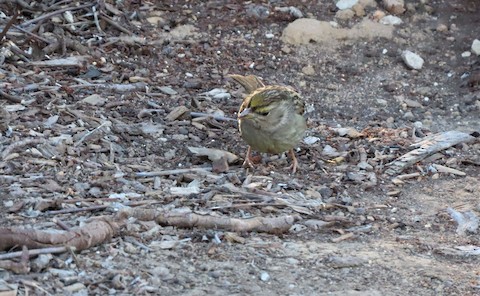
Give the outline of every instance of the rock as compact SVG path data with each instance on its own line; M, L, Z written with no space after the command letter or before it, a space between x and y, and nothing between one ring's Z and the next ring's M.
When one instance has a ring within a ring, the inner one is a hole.
M422 104L414 100L410 99L404 99L404 103L408 106L406 107L415 108L422 108L423 106Z
M249 4L248 6L247 4L246 10L247 16L259 19L263 19L267 18L270 14L270 12L268 8L262 5L253 4Z
M470 57L471 56L471 52L470 51L466 51L464 52L460 55L464 58Z
M288 6L290 7L275 7L274 10L277 11L290 14L292 16L296 18L301 18L303 17L303 13L297 8L293 6Z
M202 80L198 79L191 79L193 80L188 80L184 82L182 86L188 89L201 89L202 87Z
M372 16L374 20L379 21L381 21L379 20L385 17L385 12L384 12L380 10L376 10L373 14L373 16Z
M386 10L391 13L395 15L403 14L405 11L405 5L404 0L383 0L383 5Z
M414 3L407 3L406 6L407 11L410 12L415 13L416 11L416 7Z
M302 72L306 75L309 75L310 76L315 74L315 71L313 67L314 66L308 65L302 68Z
M312 136L307 136L309 137L304 138L303 142L308 145L312 145L318 141L320 140L320 138Z
M223 150L210 148L200 147L194 147L191 146L187 147L190 152L196 155L202 156L206 156L212 161L218 160L221 159L225 159L228 163L232 163L236 161L237 161L238 157L234 154Z
M74 284L66 286L63 287L64 291L69 293L70 294L78 293L78 295L82 295L83 294L79 291L86 290L86 286L84 284L80 283L74 283Z
M335 16L337 19L346 20L353 18L355 16L355 12L353 10L349 9L344 9L346 10L341 10L337 11Z
M335 28L328 22L305 18L301 18L292 22L283 30L281 40L286 43L295 45L308 44L313 41L319 43L330 43L342 40L356 40L361 39L384 38L391 39L393 36L393 27L380 24L367 18L365 18L359 23L349 29L343 28Z
M323 150L322 153L322 155L329 157L336 157L342 154L335 149L335 148L329 145L326 145Z
M413 121L415 117L414 118L414 114L410 111L406 112L403 116L404 119L406 120Z
M424 60L418 55L408 50L406 50L402 52L402 58L405 63L408 67L412 69L419 70L423 67Z
M336 7L341 10L349 9L353 7L354 5L358 3L358 0L341 0L336 3Z
M392 15L388 15L380 19L380 23L386 25L398 25L403 23L403 21L398 17Z
M381 107L386 107L388 104L387 100L383 99L376 99L377 104Z
M264 282L268 281L270 280L270 276L267 272L263 271L260 274L260 280Z
M281 49L283 53L289 54L290 52L291 54L291 50L289 46L288 45L284 45Z
M436 27L436 31L441 32L446 32L448 31L448 27L444 24L440 24Z
M423 128L423 123L421 121L417 121L413 123L414 127L418 129L421 128Z
M377 2L374 0L359 0L359 2L357 2L365 8L369 7L373 8L377 7Z
M422 86L415 89L415 91L419 94L423 96L430 96L435 93L434 92L431 87L427 86Z
M81 102L86 103L90 105L97 106L101 106L105 104L106 100L106 99L97 94L93 94L81 100Z
M480 40L476 39L475 39L472 44L471 49L472 52L478 56L479 54L480 56Z
M177 92L170 87L166 86L163 86L159 88L161 92L162 92L169 95L174 95L178 94Z
M222 157L222 158L212 161L212 171L215 173L221 173L228 172L229 168L228 162L227 162L226 158Z
M355 13L356 16L361 17L365 16L366 13L365 12L364 6L361 6L363 5L356 3L358 4L355 4L352 8L352 9Z

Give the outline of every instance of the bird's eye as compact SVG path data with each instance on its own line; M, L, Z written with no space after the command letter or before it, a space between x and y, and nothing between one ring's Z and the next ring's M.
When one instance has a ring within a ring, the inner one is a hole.
M258 114L264 116L268 116L269 112L257 112Z

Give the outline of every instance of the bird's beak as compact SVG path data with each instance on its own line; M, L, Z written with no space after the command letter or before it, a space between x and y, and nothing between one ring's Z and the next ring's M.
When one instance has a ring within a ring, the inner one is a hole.
M243 118L249 115L250 113L251 115L251 110L252 112L251 108L245 108L242 112L238 114L238 118Z

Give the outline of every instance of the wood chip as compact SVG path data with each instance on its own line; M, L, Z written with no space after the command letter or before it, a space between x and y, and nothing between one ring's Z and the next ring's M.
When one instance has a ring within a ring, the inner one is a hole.
M463 132L455 131L448 131L423 138L423 140L410 146L414 147L418 147L418 148L403 155L387 165L389 168L385 171L389 175L394 175L400 173L406 168L414 164L435 153L456 145L460 143L467 143L475 140L475 137Z
M189 110L186 106L181 105L183 106L179 106L173 109L165 118L168 121L173 121L177 119L186 113L190 111Z
M349 233L347 233L336 238L332 238L331 241L335 243L341 242L341 241L353 238L355 237L355 234L351 232Z
M466 174L466 173L456 169L450 168L442 165L436 164L431 165L439 172L442 173L447 173L461 176L465 176Z

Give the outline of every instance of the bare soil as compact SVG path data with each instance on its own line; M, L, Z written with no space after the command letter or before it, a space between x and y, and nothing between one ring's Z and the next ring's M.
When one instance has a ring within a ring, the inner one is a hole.
M6 58L0 68L2 92L31 102L27 104L0 98L0 107L25 105L24 109L12 109L0 119L0 226L54 229L53 216L75 228L94 216L115 214L106 210L50 215L46 211L112 204L107 198L118 193L118 203L156 201L151 207L167 209L187 208L199 214L247 219L254 217L296 216L297 221L289 232L277 235L253 232L232 234L221 229L184 229L131 219L122 233L106 243L76 254L56 254L42 260L32 258L31 272L22 275L0 269L1 285L17 285L19 295L65 294L86 295L206 295L480 295L480 240L478 232L460 234L447 208L480 216L480 58L474 54L461 57L480 36L480 4L475 1L407 1L409 10L399 16L404 23L393 28L391 37L350 37L306 44L289 44L282 40L283 31L296 17L274 8L295 6L307 17L323 21L336 21L340 28L351 29L383 7L365 7L365 17L354 16L344 20L335 19L337 9L333 1L177 1L105 1L109 6L96 8L116 21L117 26L100 18L100 32L89 9L72 10L75 28L60 14L45 20L32 32L49 40L61 40L58 48L45 56L46 43L12 27L4 40L14 41L21 50L33 49L27 60ZM297 153L301 171L291 176L287 156L261 155L255 170L241 168L247 147L239 135L235 121L203 119L196 126L188 113L169 121L167 115L181 105L191 112L213 113L234 119L242 100L242 90L226 76L233 73L263 77L266 84L292 85L307 101L308 135L319 139L314 144L300 143ZM476 142L456 145L406 169L402 174L421 173L396 185L384 172L385 164L411 150L409 145L422 136L455 129L477 136ZM223 149L240 157L223 172L176 174L146 178L135 177L135 173L212 166L211 160L190 153L187 146ZM88 60L79 67L43 67L31 62L85 55ZM20 5L16 26L66 6L50 6L28 10ZM411 50L426 60L422 70L410 70L401 59L402 50ZM249 191L290 197L288 207L249 197ZM385 162L374 160L368 172L356 168L363 150L370 160L386 155ZM139 83L148 86L122 93L104 85ZM183 187L197 185L201 192L185 196L172 194L171 187ZM455 168L466 175L444 174L430 170L433 163ZM335 130L340 127L352 128L362 133L359 137L341 136ZM81 100L95 93L106 101L95 106ZM211 97L204 93L222 87L231 97ZM12 4L1 3L0 8L7 16L2 28L13 14ZM327 144L340 153L341 159L324 155ZM27 139L47 140L23 145L8 151L13 145ZM54 206L39 209L39 202L57 200ZM85 52L74 46L67 46L67 39L86 46ZM238 191L224 189L231 183ZM265 16L260 6L271 12ZM32 91L23 88L36 84ZM63 139L53 145L56 136Z

